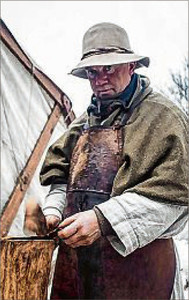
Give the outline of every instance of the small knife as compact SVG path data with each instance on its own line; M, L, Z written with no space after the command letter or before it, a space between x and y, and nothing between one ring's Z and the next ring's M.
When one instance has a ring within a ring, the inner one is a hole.
M56 227L56 228L45 235L44 234L44 238L50 239L57 238L58 238L58 231L59 231L63 228L59 227Z

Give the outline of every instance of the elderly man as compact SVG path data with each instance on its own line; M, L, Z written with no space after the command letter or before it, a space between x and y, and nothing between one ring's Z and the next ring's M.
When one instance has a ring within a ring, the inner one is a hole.
M186 119L178 107L158 93L152 91L148 78L134 72L137 68L149 65L149 58L135 54L131 49L127 34L123 28L111 23L100 23L90 28L83 37L83 55L79 64L72 70L71 74L89 80L93 92L90 105L86 113L72 123L63 136L50 147L40 173L41 185L51 185L43 210L49 231L59 226L58 235L62 241L57 262L51 299L183 299L179 275L178 259L173 242L172 237L183 229L186 223L188 190L187 149Z

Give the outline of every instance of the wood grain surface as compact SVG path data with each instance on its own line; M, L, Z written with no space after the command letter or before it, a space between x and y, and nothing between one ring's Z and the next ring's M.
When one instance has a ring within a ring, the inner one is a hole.
M6 239L1 241L1 299L4 300L46 300L51 266L52 255L55 248L55 244L53 240L32 240Z

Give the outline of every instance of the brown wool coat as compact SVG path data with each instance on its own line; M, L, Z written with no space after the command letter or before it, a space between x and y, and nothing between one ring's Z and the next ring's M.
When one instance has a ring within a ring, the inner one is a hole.
M119 169L114 181L112 191L112 196L119 195L125 192L134 192L152 199L163 202L167 202L175 204L188 205L188 148L187 121L183 112L171 102L158 93L150 93L134 111L128 122L123 128L123 138L124 142L123 153L123 162ZM86 123L87 117L86 113L74 121L70 127L61 138L60 138L50 147L43 165L40 176L41 184L46 185L51 184L55 178L60 179L63 183L67 183L71 156L74 147L81 133L83 125ZM108 123L112 124L111 116Z

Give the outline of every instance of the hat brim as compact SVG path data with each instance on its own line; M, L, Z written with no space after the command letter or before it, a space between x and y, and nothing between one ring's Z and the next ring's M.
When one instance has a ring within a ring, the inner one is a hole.
M107 53L105 54L92 55L84 59L74 68L72 70L70 73L71 74L78 77L82 78L87 79L87 76L85 68L88 67L95 66L99 66L114 65L128 63L135 62L137 63L136 68L143 67L143 66L148 67L150 62L150 61L149 57L141 56L140 56L136 54L116 53Z

